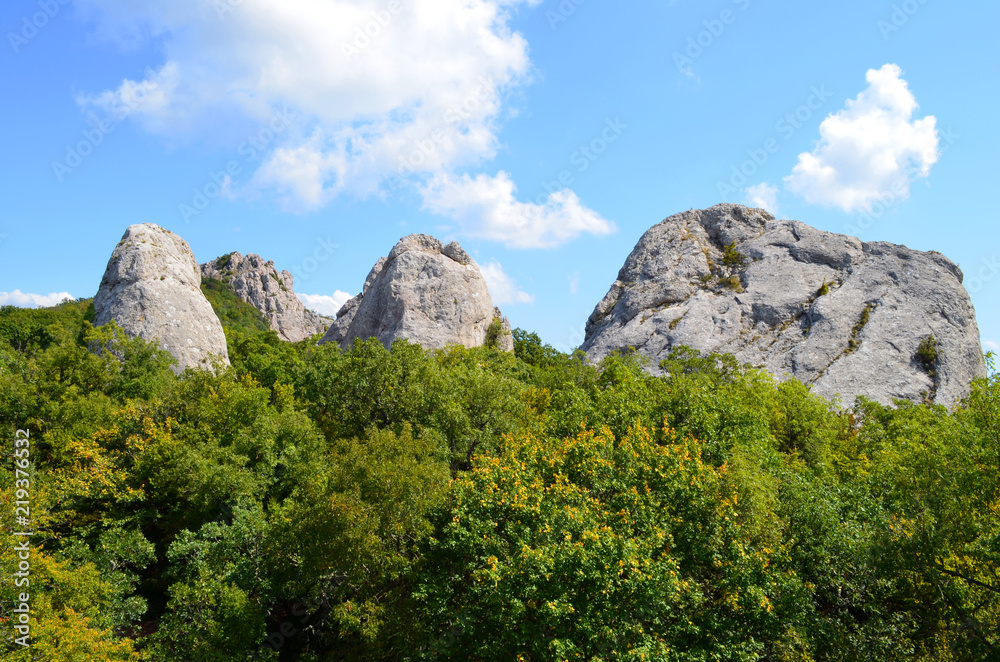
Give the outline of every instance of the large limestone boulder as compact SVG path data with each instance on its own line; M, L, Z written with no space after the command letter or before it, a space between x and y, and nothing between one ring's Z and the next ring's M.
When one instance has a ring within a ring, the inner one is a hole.
M882 242L865 243L853 237L821 231L797 221L777 220L765 211L725 203L702 211L693 210L670 217L646 232L627 259L614 284L588 320L583 348L591 360L599 360L613 350L633 348L657 365L674 346L685 345L707 352L731 353L740 361L762 367L779 378L793 377L812 386L814 392L827 397L838 395L849 405L858 394L887 404L897 399L953 404L968 393L971 380L986 373L973 305L962 283L962 271L943 255Z
M475 348L485 343L489 329L495 318L500 331L495 341L498 347L511 347L509 325L495 309L486 283L475 261L455 242L446 245L429 235L415 234L401 239L387 257L380 258L367 277L362 293L345 304L321 342L336 342L346 348L356 339L376 338L388 348L395 339L403 338L429 349L439 349L453 343Z
M200 289L201 276L198 264L188 244L178 236L153 224L145 223L130 226L112 253L94 303L95 314L93 325L100 326L113 320L131 336L157 342L177 360L175 371L179 372L188 367L209 368L215 358L228 364L227 344L221 323Z
M284 340L292 342L303 340L328 329L332 321L306 309L293 290L293 275L287 271L278 272L273 261L266 261L257 254L242 255L237 251L201 265L201 277L221 280L242 300L260 310L272 329Z

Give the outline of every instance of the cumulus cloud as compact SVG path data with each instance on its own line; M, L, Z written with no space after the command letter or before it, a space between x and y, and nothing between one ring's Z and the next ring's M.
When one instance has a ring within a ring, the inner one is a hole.
M746 203L753 207L765 209L773 215L777 215L777 202L778 188L765 182L760 184L749 187L744 190L746 197Z
M900 66L887 64L878 70L872 69L867 72L868 88L847 103L846 108L827 117L820 126L821 141L812 152L800 154L797 165L785 180L788 190L803 196L808 203L839 207L848 212L866 209L877 200L908 200L911 180L928 175L939 156L939 141L935 117L913 118L918 105L902 74Z
M535 296L520 290L515 282L509 275L505 273L500 263L494 260L480 268L482 274L486 282L494 303L498 305L534 303Z
M24 293L16 289L11 292L0 292L0 305L10 305L20 307L28 308L51 307L59 304L65 299L75 300L75 298L69 292L51 293L46 295L29 293Z
M290 107L296 115L294 126L270 146L252 183L256 189L272 189L307 208L319 206L344 192L366 195L384 189L389 175L405 179L478 163L495 155L505 93L529 80L530 65L525 38L509 28L510 13L519 6L537 4L539 0L263 0L237 3L196 0L153 0L139 4L117 0L78 0L77 7L93 21L96 33L130 47L151 40L164 52L165 63L142 80L126 80L113 89L79 96L81 106L116 115L130 115L152 131L171 135L180 132L210 132L229 116L266 126L277 109Z
M327 317L334 318L344 304L353 297L349 294L345 292L338 290L332 295L321 295L297 293L298 298L302 301L305 307Z
M124 80L118 88L94 94L81 93L76 96L77 104L102 119L120 121L131 115L143 117L148 128L159 131L165 131L164 122L170 118L171 110L170 105L179 82L177 64L169 61L158 71L147 70L147 76L143 81Z
M617 230L615 225L581 203L577 195L567 188L550 194L544 204L519 202L516 198L516 186L507 173L502 170L494 177L481 174L473 178L468 175L457 177L441 173L432 178L422 190L424 208L454 220L463 234L501 242L512 248L551 248L576 238L582 234L607 235Z
M76 7L92 21L96 34L130 48L152 40L164 54L164 63L138 80L127 79L111 89L78 95L79 106L97 116L138 120L148 131L165 135L219 135L220 129L239 123L260 129L240 153L256 163L243 186L229 185L226 197L270 195L291 212L315 210L344 195L381 195L413 186L425 193L425 207L457 220L462 232L517 247L552 247L585 233L606 234L615 227L588 208L569 189L555 193L542 206L519 203L513 197L514 185L504 172L496 177L455 177L495 157L501 120L517 111L504 102L511 91L531 80L527 41L509 25L512 12L541 0L256 0L249 2L162 0L134 3L123 0L76 0ZM278 117L281 130L270 130Z

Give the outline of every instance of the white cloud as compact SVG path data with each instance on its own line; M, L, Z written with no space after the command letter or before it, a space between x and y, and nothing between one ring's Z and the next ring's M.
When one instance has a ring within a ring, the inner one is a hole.
M536 298L532 295L520 290L515 282L509 275L505 273L500 263L494 260L479 268L485 280L495 305L520 304L533 303Z
M12 292L0 292L0 305L10 305L27 308L50 307L60 304L65 299L76 299L69 292L52 293L45 295L28 293L24 293L19 290L15 290Z
M776 186L770 185L765 182L757 185L751 186L744 190L746 194L746 201L752 207L765 209L773 215L777 215L777 197L779 189Z
M931 115L917 120L913 116L919 105L902 76L900 66L886 63L880 70L870 69L865 76L869 86L856 99L848 101L846 108L827 117L820 126L821 141L811 153L801 153L791 175L785 178L788 190L803 196L808 203L839 207L848 212L865 209L878 200L908 200L910 182L915 178L927 176L939 157L936 118Z
M466 174L458 178L445 174L437 174L422 190L425 209L452 218L464 234L502 242L513 248L549 248L563 244L585 233L604 235L614 233L616 226L582 204L576 194L567 189L551 193L544 204L518 202L516 198L516 186L505 171L501 171L494 177L481 174L473 178Z
M77 94L76 103L82 108L93 111L99 111L100 119L109 119L113 121L120 121L129 116L134 115L142 117L149 129L162 132L167 128L162 122L169 117L171 100L175 95L178 84L178 70L175 62L167 62L157 73L147 69L147 78L141 81L124 80L116 90L107 90L97 94Z
M541 0L215 0L151 0L142 4L118 0L77 0L76 6L93 21L97 35L131 48L150 40L164 53L164 63L156 70L148 69L143 80L125 80L115 88L77 97L84 110L116 118L130 117L155 134L217 137L235 125L247 126L259 140L245 150L237 147L247 133L240 134L232 149L256 164L242 187L229 181L223 194L228 198L269 194L296 213L317 209L346 194L364 197L415 185L424 195L424 207L457 221L460 232L520 248L555 247L584 233L609 234L615 226L584 206L570 189L552 193L544 204L522 204L514 198L515 186L507 175L455 177L496 156L501 120L517 113L506 102L507 94L531 79L527 40L509 27L512 12Z
M152 40L164 54L164 64L140 81L125 80L117 88L79 96L81 107L115 115L128 114L152 132L168 135L212 135L231 118L265 128L276 109L290 107L296 120L266 147L251 189L277 192L290 205L308 209L321 206L343 192L366 195L385 189L385 177L398 173L420 180L439 171L474 165L494 156L498 145L497 135L506 93L531 77L527 41L509 27L510 13L520 6L537 4L540 0L259 0L244 2L192 0L151 0L142 4L118 0L77 0L76 6L92 20L97 34L129 47Z
M580 277L579 272L574 272L569 278L569 292L571 295L575 295L579 292L579 287Z
M349 299L354 298L350 294L338 290L332 295L318 295L297 293L298 298L302 301L306 308L328 317L334 318L341 308Z
M253 183L259 188L271 188L280 196L286 209L308 209L320 207L337 195L337 191L326 187L326 182L330 172L345 170L336 155L323 153L321 134L317 133L308 143L296 147L280 148L275 149L254 176Z
M1000 343L994 342L996 341L987 340L982 343L987 350L995 352L1000 352Z

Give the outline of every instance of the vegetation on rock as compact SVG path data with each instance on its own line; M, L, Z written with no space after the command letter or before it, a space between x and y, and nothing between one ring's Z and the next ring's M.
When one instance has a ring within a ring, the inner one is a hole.
M939 352L937 340L932 335L922 341L918 347L917 356L920 361L923 368L933 378L935 375L935 367L939 356Z
M747 261L747 257L738 251L736 246L736 242L734 241L724 248L722 264L726 269L730 277L743 268Z
M217 279L203 277L201 281L201 289L211 305L222 324L224 329L232 327L264 332L270 329L269 324L258 309L242 300L223 282Z

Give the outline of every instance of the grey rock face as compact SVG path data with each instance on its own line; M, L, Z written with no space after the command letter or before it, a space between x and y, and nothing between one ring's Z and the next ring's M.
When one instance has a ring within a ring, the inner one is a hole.
M499 331L495 340L495 348L502 352L514 352L514 343L511 326L508 318L504 317L499 308L494 307L494 321L499 322Z
M825 397L839 396L849 406L858 394L887 404L898 398L951 405L967 394L971 380L986 373L973 305L963 285L961 269L937 252L921 252L885 242L866 243L852 237L821 231L797 221L775 219L765 211L725 203L700 212L695 210L671 216L646 232L628 258L611 289L589 317L583 349L596 362L613 350L633 348L657 365L675 346L686 345L702 351L733 354L738 360L764 368L779 378L795 377ZM927 349L933 335L938 357L929 363Z
M356 339L376 338L388 348L396 338L403 338L429 349L440 349L451 343L474 347L483 345L495 314L490 294L477 264L455 241L447 245L428 235L414 234L401 239L387 257L380 258L367 277L362 293L345 304L321 342L336 342L346 348Z
M113 320L131 336L157 342L177 360L175 371L180 372L187 367L208 368L216 356L228 365L227 345L221 324L200 288L201 278L198 265L188 244L178 236L153 224L146 223L130 226L113 252L94 302L95 315L93 325L101 326Z
M283 340L296 342L327 331L332 321L304 308L303 304L293 292L293 275L287 271L278 272L271 261L266 261L257 254L241 255L238 251L201 265L201 277L217 279L228 285L241 300L257 308L268 321L271 329L277 332Z

